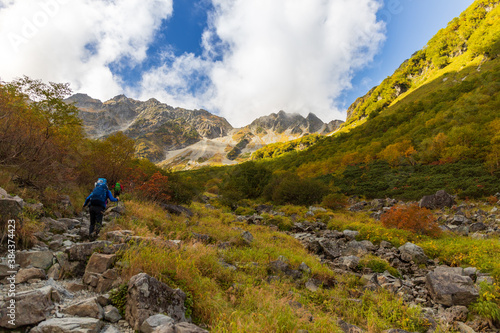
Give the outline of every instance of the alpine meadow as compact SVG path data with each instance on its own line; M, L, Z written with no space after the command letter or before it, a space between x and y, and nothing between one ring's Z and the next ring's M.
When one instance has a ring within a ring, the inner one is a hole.
M205 110L174 107L153 98L144 102L121 95L104 102L80 92L74 95L70 84L49 82L26 76L0 83L0 330L8 332L154 333L251 332L301 333L330 332L361 333L443 333L500 332L500 8L498 0L476 0L379 84L349 106L345 121L324 122L311 112L306 116L282 111L259 117L246 127L234 128L225 118ZM216 12L230 9L216 2L208 24L217 24ZM217 46L223 49L233 45L221 40ZM88 44L89 55L99 47ZM103 198L95 200L98 187Z

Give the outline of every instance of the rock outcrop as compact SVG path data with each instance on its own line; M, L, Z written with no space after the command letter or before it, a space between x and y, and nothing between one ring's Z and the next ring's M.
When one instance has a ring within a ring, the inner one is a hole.
M174 289L152 277L144 273L141 273L132 277L128 283L127 306L126 304L125 318L135 330L139 330L144 321L151 316L160 313L166 314L177 322L186 321L184 303L186 296L182 290L178 289Z

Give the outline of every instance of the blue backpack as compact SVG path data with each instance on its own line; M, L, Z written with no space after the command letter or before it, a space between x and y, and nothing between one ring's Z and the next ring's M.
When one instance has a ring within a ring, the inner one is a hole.
M102 178L99 178L99 179L95 185L95 187L90 197L90 204L96 206L105 206L107 197L107 192L108 190L107 183L106 179Z

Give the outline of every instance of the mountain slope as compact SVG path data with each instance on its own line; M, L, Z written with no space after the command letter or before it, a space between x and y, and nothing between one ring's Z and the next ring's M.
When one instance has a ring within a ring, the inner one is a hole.
M500 8L497 1L476 1L473 5L432 39L424 50L420 51L380 85L352 105L346 125L331 136L321 138L307 150L289 152L278 158L266 158L259 163L274 171L286 170L301 178L318 178L334 190L349 195L361 195L369 197L394 197L414 200L443 188L462 197L480 197L497 193L500 186L500 64L498 43L500 28ZM436 58L422 58L433 54L430 50L439 49L445 40L463 34L460 52L449 52L450 48L443 49L439 67ZM280 156L280 148L278 144L274 152L272 146L266 147L260 157L271 157ZM420 68L422 72L411 77L401 68ZM396 83L409 82L407 92L397 88ZM418 59L423 61L418 67L411 65Z
M248 126L230 131L227 136L211 139L204 139L188 147L168 152L165 159L159 165L179 169L190 169L210 165L228 165L235 164L249 159L254 152L270 144L287 142L313 134L318 135L325 135L338 129L343 122L338 120L325 124L312 113L305 117L298 114L291 114L281 111L276 113L256 119Z
M500 32L498 10L498 0L480 0L475 2L457 18L453 19L446 28L439 31L428 43L423 49L417 52L397 69L394 74L386 79L378 86L373 88L364 96L357 99L349 108L347 112L347 125L365 120L370 114L379 112L421 86L431 81L446 72L464 67L476 57L481 55L484 59L495 58L500 52Z

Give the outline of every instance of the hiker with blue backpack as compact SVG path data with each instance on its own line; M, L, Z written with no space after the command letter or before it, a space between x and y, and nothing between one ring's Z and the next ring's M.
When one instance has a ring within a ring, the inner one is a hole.
M104 178L99 178L97 182L95 183L95 187L91 194L86 198L83 208L89 205L90 219L89 238L93 238L96 239L102 226L103 214L106 208L107 201L108 199L113 202L119 202L119 197L114 198L111 192L108 188L107 184L107 180Z

